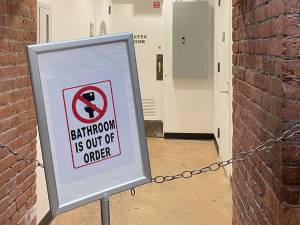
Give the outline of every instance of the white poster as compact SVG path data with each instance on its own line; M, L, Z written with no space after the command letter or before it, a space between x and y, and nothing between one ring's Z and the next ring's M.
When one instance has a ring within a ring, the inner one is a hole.
M94 38L60 43L30 46L29 51L31 73L34 90L43 157L46 173L47 184L52 214L56 215L82 205L99 199L106 195L114 194L151 181L150 169L143 123L141 104L132 35L128 34Z
M70 143L70 150L72 158L73 168L76 169L113 158L121 155L121 150L116 116L113 98L112 85L110 80L106 80L95 83L72 87L67 88L62 91L63 96Z

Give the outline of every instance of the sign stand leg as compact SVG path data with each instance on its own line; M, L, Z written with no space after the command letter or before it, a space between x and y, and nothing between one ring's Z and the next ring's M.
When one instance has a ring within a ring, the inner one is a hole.
M105 197L101 199L101 213L102 225L110 225L110 213L109 202L109 198L110 197L106 196Z

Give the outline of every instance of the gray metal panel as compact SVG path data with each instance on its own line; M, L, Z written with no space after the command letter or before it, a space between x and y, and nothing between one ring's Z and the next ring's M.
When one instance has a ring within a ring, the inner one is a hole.
M40 135L43 159L45 166L46 164L45 170L48 193L52 217L70 210L100 199L106 196L112 195L146 183L151 182L151 175L149 159L143 120L143 113L140 100L141 98L138 79L138 75L133 42L133 35L130 33L124 33L101 37L89 38L49 44L33 45L27 47L33 90ZM72 49L97 45L107 44L117 42L122 42L126 40L130 67L131 77L130 77L133 89L133 94L135 102L135 107L139 137L141 155L144 175L138 178L111 188L106 190L100 194L92 194L82 199L78 199L67 204L60 205L58 199L57 188L52 158L46 113L42 87L41 77L39 71L39 66L37 56L42 53L61 51L68 49Z
M173 5L173 76L176 78L206 78L208 75L208 56L209 58L208 49L209 26L210 22L208 13L209 9L209 4L205 1L201 2L174 2Z

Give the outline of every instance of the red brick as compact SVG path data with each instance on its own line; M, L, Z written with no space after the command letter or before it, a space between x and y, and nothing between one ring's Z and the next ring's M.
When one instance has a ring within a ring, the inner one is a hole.
M296 102L292 102L288 101L290 102L284 102L282 112L282 117L286 119L287 120L296 120L300 118L300 104Z
M281 223L279 224L290 225L299 225L300 221L300 208L294 208L284 207L282 208Z
M262 96L262 107L276 116L280 117L282 114L282 109L284 106L284 104L282 100L269 94L265 93Z
M241 67L233 66L232 71L233 69L233 76L234 76L239 79L244 80L245 78L245 69Z
M23 205L25 206L25 207L26 209L26 205L25 205L24 204L30 199L32 195L32 193L30 189L27 189L25 192L16 199L16 206L18 211Z
M13 217L13 215L16 211L16 204L14 203L9 206L8 207L1 215L0 213L0 224L3 224L9 220L12 215Z
M285 184L300 185L300 166L294 165L296 166L292 166L292 165L290 166L283 166L282 171L282 177L283 181Z
M23 153L30 157L36 158L35 142L36 134L36 126L32 96L26 53L26 45L31 44L36 42L36 0L21 0L15 1L1 0L0 3L0 137L1 143L7 144L12 147L15 151ZM29 165L24 161L18 161L15 156L4 151L0 151L0 225L16 225L19 221L18 215L24 218L25 225L36 223L34 203L36 197L35 180L36 176L34 167Z
M274 25L273 26L274 30L272 31L274 32L273 35L283 35L285 33L286 25L286 20L285 16L282 15L277 18L273 20Z
M18 209L17 207L18 213L18 220L20 220L25 216L27 212L27 208L25 204L23 205L22 206L22 207Z
M267 16L267 7L265 6L261 6L263 7L259 7L255 9L254 14L254 22L256 23L266 20Z
M9 143L17 138L17 133L15 128L14 128L0 134L0 141L1 139L2 143L6 144L10 144Z
M25 52L19 52L17 55L17 64L27 64L27 53ZM27 77L29 78L28 75Z
M0 66L3 66L16 65L17 60L17 56L13 53L3 53L5 54L0 54Z
M26 222L27 220L27 225L36 225L37 223L37 219L35 215L34 216L32 212L31 214L27 214Z
M283 146L282 157L282 161L285 163L300 163L300 144L294 143L284 143Z
M8 169L1 173L0 178L0 186L2 186L6 183L13 177L17 174L16 173L13 169L9 168Z
M298 79L294 76L287 76L282 79L282 86L285 97L291 99L299 100L300 98L300 88L299 90L300 83L300 79Z
M11 193L0 201L0 213L1 215L3 211L4 212L7 208L7 206L11 205L15 199L15 195L14 192L11 192Z
M300 18L296 17L286 17L284 21L284 30L283 34L289 36L296 37L300 37L300 31L299 27L300 22Z
M284 53L285 49L284 44L284 40L280 39L272 39L271 41L270 39L269 45L269 49L268 51L270 55L275 56L282 56Z
M298 60L285 60L283 63L283 71L282 71L284 75L291 75L297 77L299 80L300 76L300 61Z
M11 217L10 221L10 225L14 225L17 224L18 220L18 213L16 213Z
M20 173L18 174L16 178L17 184L19 184L25 180L33 173L34 173L35 169L36 168L32 165L29 166L24 170Z
M9 15L15 15L23 17L31 17L30 8L24 1L16 1L18 2L12 1L8 1L7 4L7 11Z
M286 203L293 205L299 205L300 203L300 185L282 185L281 192L281 199Z
M28 209L33 208L35 206L37 199L37 195L35 194L27 201L26 206Z
M267 11L268 15L268 17L273 17L277 16L284 15L285 11L285 1L279 0L273 0L266 6L268 7Z
M293 56L300 55L300 39L289 39L284 43L285 47L284 55L289 56Z
M9 50L9 44L7 40L0 40L0 52L8 52Z
M7 25L7 16L1 15L0 16L0 28L1 26L6 27Z
M261 74L261 73L251 70L246 70L245 77L245 81L250 84L262 90L266 90L266 77Z
M299 0L288 0L286 1L287 3L285 7L285 12L288 13L298 13L299 15L300 11L300 5Z
M11 80L2 80L0 86L0 90L2 93L8 91L9 91L15 88L16 86L16 81L13 79L9 79Z
M300 2L296 0L257 0L255 1L235 1L233 11L233 55L232 59L233 65L233 142L233 152L236 153L251 146L280 135L283 131L300 119L300 82L299 43L300 31L299 26L300 20L297 14L300 10ZM283 201L293 205L299 205L300 193L299 188L298 147L300 134L283 142L273 147L270 153L263 152L246 162L241 163L237 166L233 166L232 182L233 186L233 224L243 225L260 224L268 225L299 224L297 217L291 219L281 213Z
M7 94L0 94L0 107L8 104L9 102L9 95Z

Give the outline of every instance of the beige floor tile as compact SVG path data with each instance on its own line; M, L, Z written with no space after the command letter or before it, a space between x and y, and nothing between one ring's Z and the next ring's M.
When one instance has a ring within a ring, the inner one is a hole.
M232 203L230 186L223 170L219 170L218 172L202 174L189 179L179 179L170 183L160 184L149 184L136 188L136 196L132 197L129 191L111 197L110 201L111 211L111 225L228 225L232 224ZM153 177L159 175L173 175L185 170L190 170L202 167L219 160L212 141L194 141L174 140L154 139L150 138L148 142L152 174ZM101 225L99 201L58 216L53 223L53 225Z

